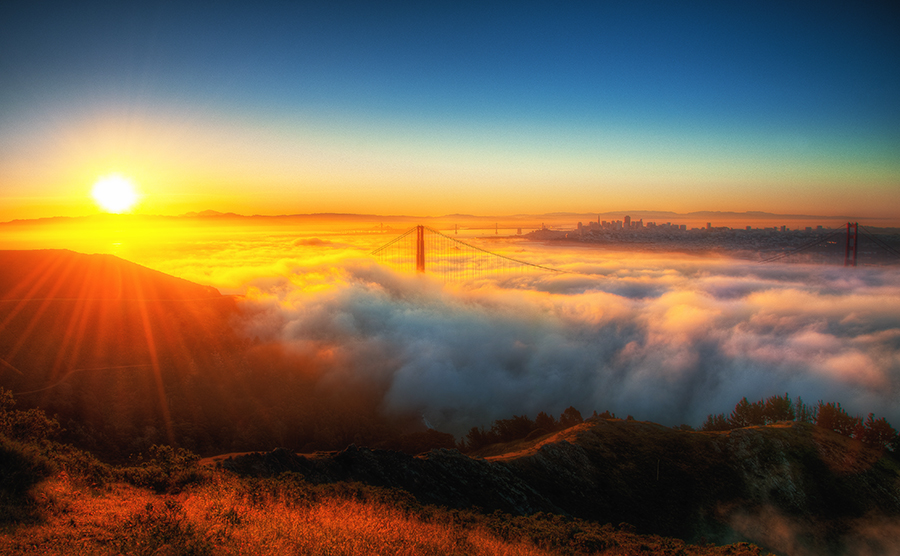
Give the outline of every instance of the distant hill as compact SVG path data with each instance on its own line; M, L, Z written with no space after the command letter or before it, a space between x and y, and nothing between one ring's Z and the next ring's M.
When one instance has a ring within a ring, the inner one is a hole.
M85 222L110 222L127 221L150 222L193 222L208 225L218 222L232 224L236 222L260 224L309 223L435 223L488 226L498 223L502 226L517 223L527 225L563 221L571 225L580 220L587 222L598 219L617 220L629 214L633 220L641 219L660 222L743 222L747 223L771 221L775 223L804 222L809 224L834 222L859 221L871 226L897 226L900 222L898 218L879 216L792 214L785 214L756 211L698 211L683 213L668 211L632 209L628 210L615 210L567 212L478 215L457 213L444 215L321 213L267 215L249 215L211 210L186 212L180 215L106 214L76 217L58 217L14 220L6 222L0 222L0 226L61 225Z

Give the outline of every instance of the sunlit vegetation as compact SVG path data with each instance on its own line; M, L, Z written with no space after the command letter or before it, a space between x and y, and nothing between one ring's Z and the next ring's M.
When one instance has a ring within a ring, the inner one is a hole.
M0 454L4 471L0 489L0 552L7 554L243 554L538 555L625 554L749 555L762 554L758 547L742 543L725 547L689 545L678 539L636 534L631 526L606 524L547 514L512 516L499 512L486 514L473 510L462 511L422 505L406 492L351 483L312 485L297 474L287 473L275 478L240 478L229 473L198 467L196 455L182 449L159 445L128 465L114 466L100 462L88 453L52 440L59 426L39 410L16 411L11 394L0 390Z
M527 517L452 511L431 507L417 507L398 493L355 485L331 489L314 488L291 476L263 482L217 475L212 481L176 494L159 494L122 484L89 489L71 477L56 475L36 489L35 496L41 500L41 516L32 523L8 526L0 538L0 552L9 553L71 554L74 549L83 554L256 554L513 555L590 554L627 555L639 553L700 555L711 554L753 555L763 553L756 547L742 543L726 547L688 545L677 539L635 534L629 526L598 525L590 522L544 514Z
M786 392L784 396L774 395L766 399L751 403L744 397L737 404L729 416L723 414L709 415L700 430L705 431L726 431L744 427L769 425L785 421L794 421L814 423L818 426L861 441L869 446L882 448L894 453L900 453L900 439L897 432L883 417L875 419L873 413L869 413L866 419L850 415L842 408L840 403L819 401L816 406L810 406L804 403L799 396L793 403Z

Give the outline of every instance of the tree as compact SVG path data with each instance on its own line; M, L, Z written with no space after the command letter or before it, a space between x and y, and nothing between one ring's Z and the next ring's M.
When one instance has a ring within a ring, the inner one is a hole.
M500 419L494 422L491 430L500 442L508 442L526 437L531 431L535 429L535 424L525 415L519 416L513 415L512 419Z
M465 448L470 451L479 449L497 442L496 436L493 433L493 431L485 431L483 427L472 427L466 436L465 444Z
M764 409L764 405L762 401L751 404L745 396L735 407L728 420L731 429L765 424Z
M561 428L567 428L582 423L583 419L579 411L572 406L569 406L561 415L559 421Z
M794 408L788 393L783 396L774 395L766 399L763 412L765 420L769 424L781 421L793 421L795 416Z
M816 425L823 428L837 432L845 436L853 437L862 421L859 417L852 417L844 411L840 404L834 402L824 403L819 400L817 411L817 418Z
M817 419L817 415L816 408L805 404L800 396L798 396L794 406L794 410L795 420L807 423L815 423Z
M873 413L869 413L867 418L860 428L860 440L868 445L882 449L886 448L892 451L894 446L896 445L897 433L886 420L884 417L875 420Z
M543 412L538 413L535 419L534 424L537 429L543 429L548 431L552 431L558 429L558 423L554 417L542 411Z
M725 431L730 430L733 428L725 417L724 413L716 415L709 414L704 424L700 427L700 431Z

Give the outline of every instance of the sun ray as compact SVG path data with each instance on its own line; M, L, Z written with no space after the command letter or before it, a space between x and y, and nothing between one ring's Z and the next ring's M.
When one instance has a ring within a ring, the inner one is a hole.
M165 392L165 387L155 338L147 305L148 297L144 292L144 285L137 273L136 268L130 268L130 277L137 294L136 302L139 310L145 339L149 353L151 365L159 402L159 408L165 429L167 439L170 445L176 444L172 420Z

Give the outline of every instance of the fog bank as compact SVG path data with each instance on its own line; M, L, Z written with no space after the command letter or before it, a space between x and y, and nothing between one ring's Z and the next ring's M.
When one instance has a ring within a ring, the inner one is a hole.
M278 273L248 283L246 334L261 340L283 342L306 360L315 361L323 387L352 383L369 385L371 395L380 396L384 412L421 412L436 428L457 434L499 418L547 411L557 415L572 404L583 413L606 410L668 425L700 425L709 413L729 412L740 398L757 399L786 392L807 402L839 400L850 413L872 412L900 425L900 410L895 403L900 386L900 274L895 270L796 265L761 265L722 259L632 257L587 265L570 260L566 267L581 273L525 276L446 286L426 276L401 275L361 257L281 266Z

